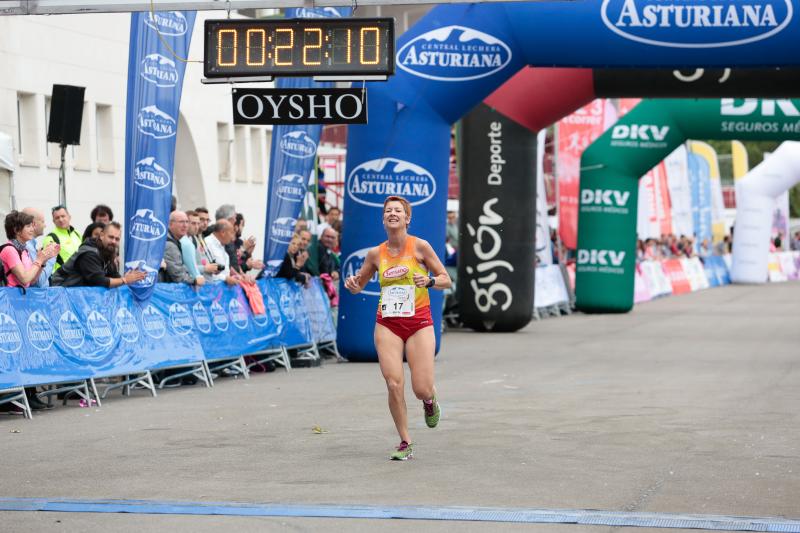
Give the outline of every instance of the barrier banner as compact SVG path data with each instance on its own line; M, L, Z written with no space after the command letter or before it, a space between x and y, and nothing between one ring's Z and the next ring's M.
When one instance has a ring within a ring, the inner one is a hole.
M542 308L569 302L569 297L565 283L564 278L558 265L549 265L535 269L535 281L534 304L534 308Z
M697 257L688 258L684 257L680 259L683 270L690 284L692 292L709 288L709 284L702 264Z
M332 341L336 339L336 331L333 322L330 307L329 300L318 278L314 278L308 288L303 290L304 306L307 311L314 341L319 343Z
M644 270L641 264L639 264L636 269L634 281L634 303L639 303L651 300L651 296L647 281L645 278Z
M457 289L461 320L465 326L480 331L516 331L530 322L533 310L534 283L529 270L535 259L536 216L536 180L534 174L536 166L536 134L484 105L480 104L462 120L459 163L461 180L460 197L458 279Z
M703 264L711 287L720 286L730 284L731 281L728 268L722 256L713 255L706 258L705 259Z
M130 286L137 300L147 300L154 289L163 254L171 205L172 179L182 86L186 63L173 57L187 58L196 12L169 11L132 13L131 17L126 115L125 196L125 217L123 226L126 232L124 269L139 269L147 272L148 277Z
M17 366L17 354L21 349L23 341L23 336L15 317L10 299L13 292L22 292L18 289L5 289L0 291L0 390L16 387L21 383Z
M272 131L269 176L267 187L267 199L264 255L265 271L268 276L275 276L284 258L298 218L301 214L310 178L315 169L317 149L322 129L322 124L286 124L275 126ZM336 18L348 15L351 8L295 8L286 10L286 18ZM275 84L275 89L290 90L324 89L333 87L332 82L315 82L311 77L279 77Z
M269 315L278 327L280 343L289 347L311 344L314 341L308 316L304 309L302 293L304 289L294 282L288 280L275 278L266 283L267 280L259 280L259 285L262 291Z
M647 286L651 299L658 297L666 296L672 294L672 286L669 279L665 274L661 266L660 262L648 260L641 262L638 266L641 271Z
M798 271L798 265L797 258L800 258L800 252L782 252L777 254L781 267L782 272L786 275L789 280L797 280L800 276L800 271Z
M770 253L768 257L768 282L784 282L788 281L788 278L782 270L780 260L778 254L774 253Z
M190 310L197 298L193 288L185 284L176 284L158 283L149 302L134 302L135 316L140 320L142 332L137 347L147 369L157 369L197 362L204 360L204 352L195 328L193 317Z
M680 259L670 259L662 261L661 266L663 270L670 282L673 294L683 294L691 292L692 288L681 263Z

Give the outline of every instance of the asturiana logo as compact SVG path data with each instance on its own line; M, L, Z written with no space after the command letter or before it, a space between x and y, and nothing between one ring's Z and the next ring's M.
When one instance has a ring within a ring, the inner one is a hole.
M289 174L280 177L277 181L277 196L282 199L290 202L299 203L304 199L306 192L306 180L303 176L296 174Z
M27 333L29 341L33 347L40 351L45 351L49 350L53 343L54 339L54 333L52 327L46 317L38 311L34 311L29 317L27 321Z
M164 12L150 12L144 16L145 24L165 36L182 36L187 32L188 24L186 17L180 11L168 11Z
M179 76L175 62L157 53L147 55L142 61L140 72L141 76L147 81L154 84L159 87L167 88L176 86L179 80Z
M741 45L770 38L785 29L793 18L793 0L604 0L601 9L602 20L610 30L627 39L655 46L679 48L715 48Z
M131 343L136 342L139 338L139 328L133 315L126 308L120 308L115 315L115 324L123 339L127 342Z
M357 166L349 174L347 180L347 193L354 201L368 206L383 207L384 198L389 195L397 195L405 197L414 206L425 203L434 197L436 190L436 183L431 173L422 167L406 161L390 157L368 161Z
M148 209L139 209L130 220L129 230L130 236L134 239L146 241L156 240L162 237L166 234L166 225L156 217L152 210Z
M146 277L132 285L142 288L151 286L156 283L158 273L158 269L149 266L145 260L140 259L125 262L125 270L140 270L146 273ZM143 241L148 239L139 239Z
M211 319L204 305L200 302L196 302L192 308L192 313L198 330L205 334L209 333L211 330Z
M169 312L170 322L174 330L181 335L185 335L192 331L193 327L193 321L192 316L185 305L178 303L172 303L169 308Z
M0 313L0 351L7 353L16 353L21 349L22 343L21 333L15 320L9 315L4 313Z
M114 339L110 323L102 314L97 311L92 311L87 318L87 324L90 334L97 344L104 346L110 345Z
M367 254L370 248L368 247L353 252L346 258L342 265L342 279L354 275L358 274L365 260ZM380 287L377 271L363 289L361 294L376 296L380 296Z
M80 320L76 317L74 313L70 311L66 311L61 316L59 320L59 330L60 336L64 344L73 349L79 348L84 342L85 335Z
M280 291L281 292L280 299L280 306L289 322L294 322L296 317L295 311L294 301L292 297L289 293L289 289L284 286L281 286Z
M137 118L137 128L142 134L150 136L156 139L163 139L175 136L177 132L177 125L176 121L173 117L159 109L154 104L141 109Z
M411 74L432 80L457 82L478 79L495 74L507 66L511 62L512 52L508 45L494 36L466 27L453 25L429 31L416 37L404 45L397 53L397 65Z
M316 155L317 147L316 143L304 130L297 130L284 134L281 138L279 144L280 149L286 156L302 159L312 157Z
M292 238L297 221L295 218L289 217L280 217L273 221L270 231L272 240L279 243L289 244Z
M229 304L229 312L231 320L236 327L240 329L246 328L248 323L248 315L241 303L236 299L232 299Z
M295 18L341 18L342 14L334 7L324 7L320 8L298 8L295 13Z
M267 295L267 308L270 316L273 321L276 325L280 325L282 322L282 316L275 300L271 296Z
M210 310L212 317L212 322L215 327L220 331L226 331L229 326L229 321L225 311L223 307L216 301L212 303Z
M171 185L171 177L168 171L161 166L155 161L155 157L146 157L135 164L133 171L133 177L135 185L152 190L158 190L167 187Z
M164 318L160 312L150 303L143 311L141 316L143 328L146 334L153 338L158 339L164 336L166 332L166 323Z

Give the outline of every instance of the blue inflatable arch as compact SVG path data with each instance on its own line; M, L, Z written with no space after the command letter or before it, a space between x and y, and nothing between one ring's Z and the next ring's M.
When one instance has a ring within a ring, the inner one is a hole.
M387 82L368 84L369 125L350 127L347 160L348 173L345 200L346 219L342 238L343 276L358 271L369 248L386 239L380 222L383 197L398 193L410 199L414 207L410 232L429 241L440 256L444 251L450 126L525 65L577 67L680 67L787 66L800 64L800 17L799 0L719 0L712 11L704 0L580 0L572 2L543 2L496 4L439 5L397 41L397 73ZM371 338L379 290L376 278L356 297L343 290L339 308L338 337L340 351L351 360L377 360ZM433 290L432 308L441 308L442 293ZM440 315L434 312L436 332L440 331ZM650 24L655 13L660 24Z

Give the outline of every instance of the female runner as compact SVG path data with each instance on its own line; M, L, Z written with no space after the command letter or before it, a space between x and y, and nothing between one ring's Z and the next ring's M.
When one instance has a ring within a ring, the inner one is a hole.
M435 341L428 288L445 289L451 287L451 280L445 268L428 242L408 234L412 208L407 200L398 196L389 196L384 201L383 224L387 234L387 241L369 250L359 274L346 278L345 287L354 295L362 290L377 270L381 289L374 338L382 374L387 384L389 408L401 440L400 444L389 458L395 460L407 460L413 456L412 442L408 432L407 413L404 392L404 379L403 360L404 350L411 373L412 388L416 397L422 401L426 424L432 428L438 424L440 413L434 386L434 363Z

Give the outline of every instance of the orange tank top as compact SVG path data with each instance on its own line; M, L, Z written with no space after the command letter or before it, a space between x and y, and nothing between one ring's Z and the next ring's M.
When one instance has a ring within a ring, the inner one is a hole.
M407 236L404 250L398 256L391 256L388 251L388 241L383 243L379 247L379 280L381 289L394 285L414 285L413 274L418 273L422 275L428 275L428 270L423 267L417 260L415 252L416 237ZM415 310L431 306L427 287L415 287ZM379 298L378 309L380 310L381 303Z

